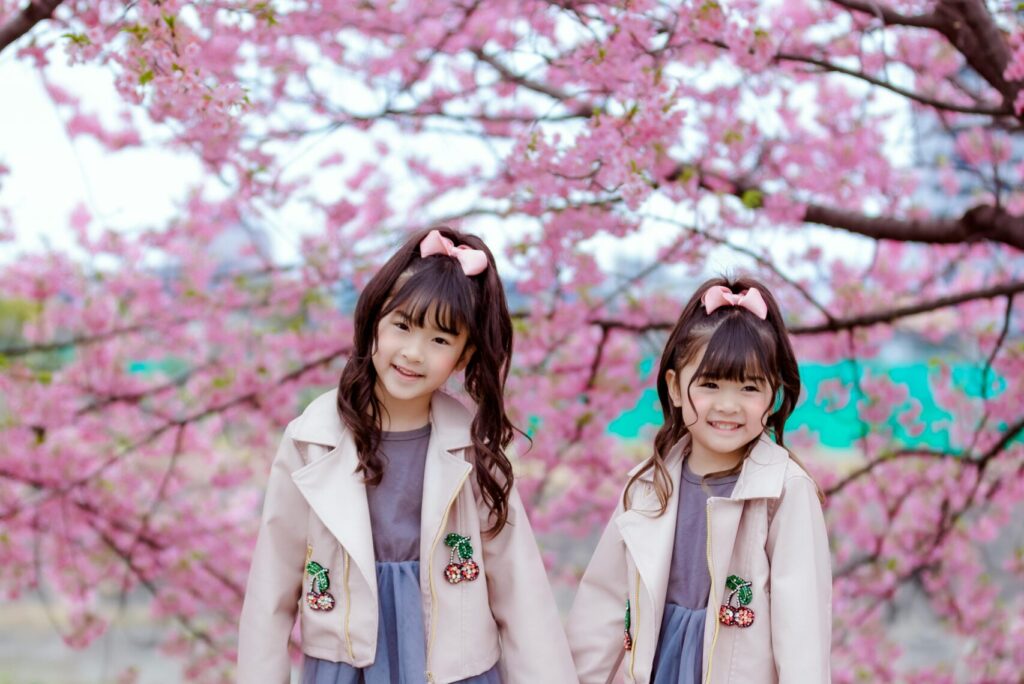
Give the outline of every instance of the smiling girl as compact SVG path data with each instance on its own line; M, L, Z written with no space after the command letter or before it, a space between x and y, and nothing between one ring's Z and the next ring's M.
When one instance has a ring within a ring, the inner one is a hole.
M799 462L783 445L784 424L795 406L800 390L798 367L777 304L764 285L750 279L715 279L702 284L684 309L663 351L657 384L665 422L655 438L654 454L631 472L620 503L604 533L583 578L569 618L569 638L581 684L604 684L623 674L628 682L663 684L735 683L754 684L825 684L830 681L831 587L830 556L819 490Z
M504 452L514 433L504 407L503 392L512 350L512 324L492 254L478 238L445 228L413 235L370 281L357 302L353 350L336 389L316 399L287 428L271 471L240 623L238 681L244 684L286 684L289 680L288 642L297 613L301 612L302 683L306 684L539 683L562 684L576 680L571 658L538 549L513 480L512 466ZM451 375L462 370L472 410L441 391Z

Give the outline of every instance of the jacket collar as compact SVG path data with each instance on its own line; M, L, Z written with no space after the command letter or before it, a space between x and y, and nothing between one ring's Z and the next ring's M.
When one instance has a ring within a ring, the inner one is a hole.
M321 395L311 402L301 416L293 432L292 438L296 441L328 446L333 448L338 446L345 438L348 431L337 413L337 389ZM472 445L469 429L468 411L460 402L448 394L438 391L432 395L430 407L431 438L448 451L463 449Z
M789 454L785 448L773 442L767 434L762 433L748 456L742 463L739 478L729 498L736 500L742 500L762 498L777 498L781 496ZM673 484L676 488L681 470L677 472L690 439L690 435L685 435L670 450L665 460L665 465L673 475ZM653 484L654 470L650 468L639 477L639 481ZM630 479L647 464L647 459L630 470Z

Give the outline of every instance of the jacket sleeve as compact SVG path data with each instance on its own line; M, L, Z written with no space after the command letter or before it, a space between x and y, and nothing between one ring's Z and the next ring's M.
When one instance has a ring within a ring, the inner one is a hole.
M517 490L513 487L509 497L508 522L496 537L483 539L482 550L485 563L490 608L498 627L501 643L501 666L506 684L571 684L577 681L568 645L560 617L537 544Z
M766 547L770 564L770 588L771 634L774 658L779 684L826 684L830 682L831 614L831 575L830 554L825 522L815 485L807 476L800 474L787 480L769 529Z
M307 511L305 501L291 479L291 473L303 464L291 436L290 425L284 435L272 465L265 496L261 523L249 575L240 619L237 682L241 684L287 684L290 680L289 638L295 621L301 592L304 569Z
M571 609L568 622L568 635L580 684L605 684L613 681L619 669L624 653L623 641L625 605L629 591L626 549L613 515L600 539L582 579ZM622 512L621 502L615 513Z

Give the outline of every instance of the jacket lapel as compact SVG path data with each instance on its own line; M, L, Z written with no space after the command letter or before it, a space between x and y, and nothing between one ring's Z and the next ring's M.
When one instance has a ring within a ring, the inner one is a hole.
M332 447L327 453L313 460L292 473L293 481L313 511L349 555L371 590L375 602L377 594L375 561L369 512L365 485L356 470L358 459L354 442L343 426L337 412L337 392L329 392L316 398L305 410L293 433L295 441Z
M713 599L721 604L743 510L745 501L750 499L777 498L781 495L788 458L786 450L773 442L766 435L762 435L747 458L743 462L737 482L730 497L712 497L708 499L708 527L710 535L709 555L711 564ZM712 608L717 611L718 605Z
M441 393L435 393L431 401L431 435L425 464L421 516L421 573L430 571L431 553L439 536L449 531L461 532L461 530L442 530L449 507L453 505L472 467L459 453L472 444L468 428L470 417L467 410L453 398ZM479 540L473 540L474 545L479 546Z
M670 452L665 462L673 485L673 492L668 501L664 515L654 516L658 509L657 496L653 488L653 475L639 479L632 498L630 509L617 516L616 521L620 534L636 566L643 584L647 589L656 614L654 624L660 624L667 588L674 545L676 521L678 513L678 488L681 475L683 443L679 442Z
M377 593L375 565L370 518L365 485L356 470L358 462L354 442L346 437L338 447L292 473L292 479L314 512L349 555L370 587L375 602Z

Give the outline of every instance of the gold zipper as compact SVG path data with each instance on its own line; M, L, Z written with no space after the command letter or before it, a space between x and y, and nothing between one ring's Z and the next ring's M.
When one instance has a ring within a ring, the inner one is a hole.
M635 620L633 620L636 626L634 632L633 642L631 651L630 666L630 676L635 682L635 677L634 670L636 654L639 641L640 623L639 602L640 604L640 574L637 569L636 576L636 587L634 605Z
M350 660L354 661L354 655L350 632L351 598L349 579L350 575L350 556L347 551L343 550L344 560L344 584L345 606L345 624L344 622L345 637Z
M706 506L706 556L710 579L711 599L710 607L711 609L711 617L715 620L715 624L710 652L708 654L708 662L707 673L705 679L705 684L709 684L712 670L712 660L719 631L720 623L718 619L718 600L715 591L715 574L711 551L711 501L708 500Z
M428 567L427 571L430 594L431 613L430 618L430 633L428 638L426 658L427 668L426 677L428 682L435 682L431 666L432 651L436 629L436 620L437 616L433 569ZM428 560L428 564L433 562L434 553L442 535L452 506L460 493L471 470L470 468L463 475L454 493L446 506L438 531L432 543Z

